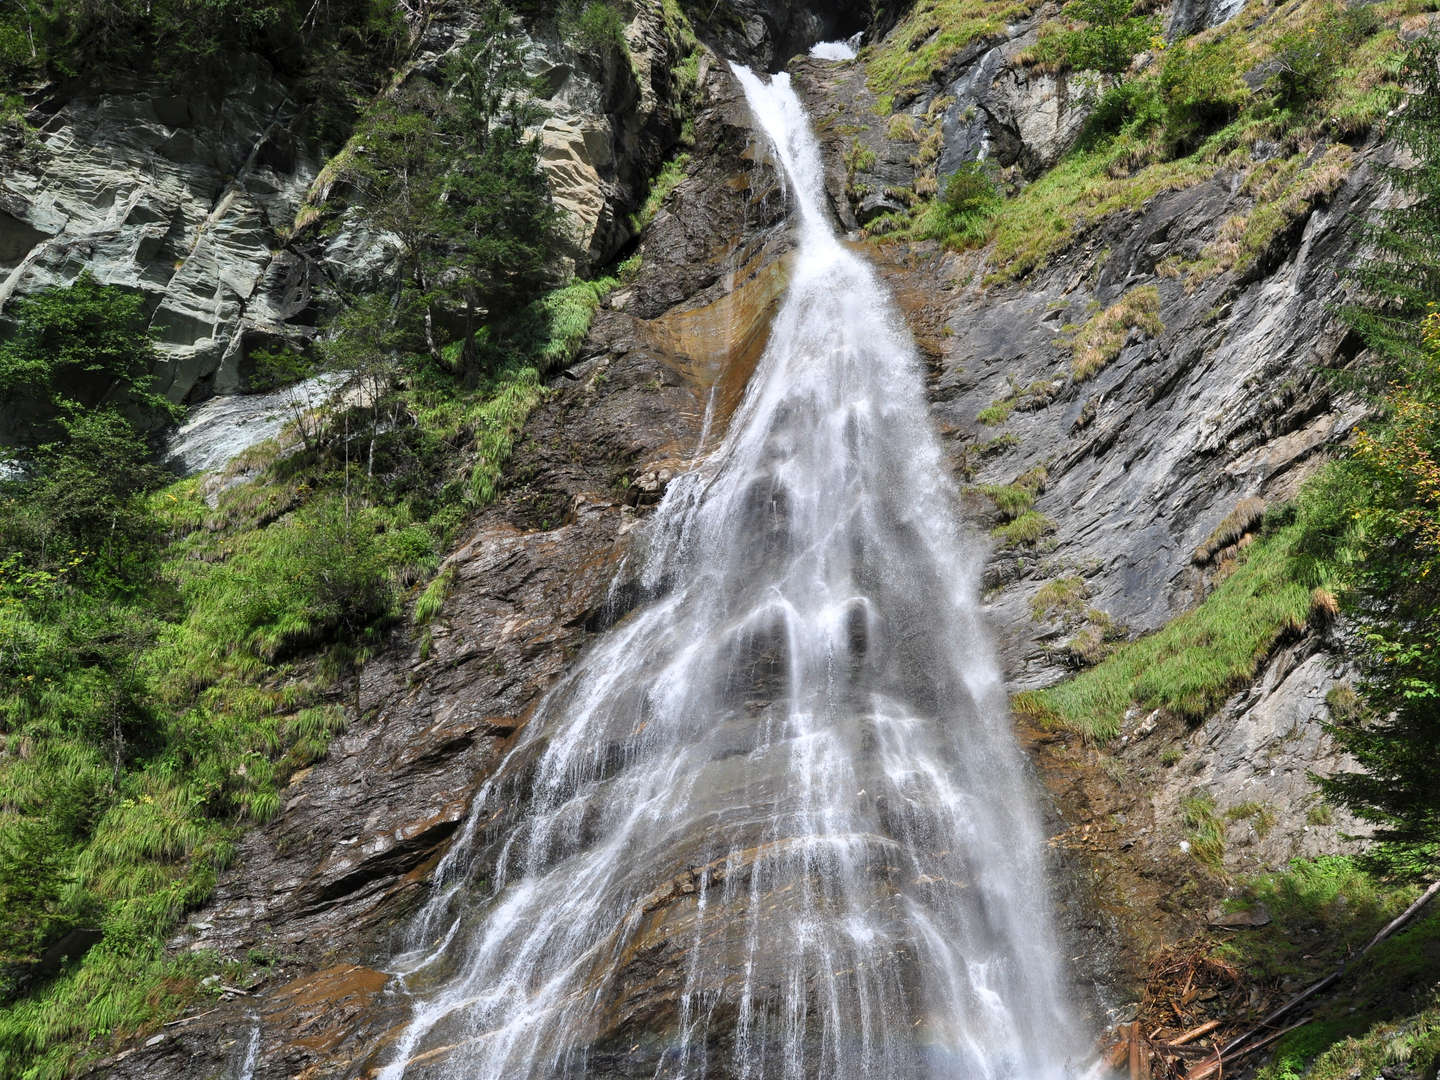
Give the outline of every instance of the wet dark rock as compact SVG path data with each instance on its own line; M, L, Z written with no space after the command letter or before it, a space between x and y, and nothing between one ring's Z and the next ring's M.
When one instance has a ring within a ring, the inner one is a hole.
M1269 910L1261 903L1253 907L1230 912L1218 913L1211 919L1209 925L1213 927L1234 929L1263 927L1269 924L1272 920Z
M806 52L816 42L846 39L872 24L872 6L865 0L843 0L822 4L793 4L778 0L726 0L720 17L715 17L720 5L706 17L702 11L697 18L700 35L721 55L739 60L759 70L770 72L782 69L790 58Z

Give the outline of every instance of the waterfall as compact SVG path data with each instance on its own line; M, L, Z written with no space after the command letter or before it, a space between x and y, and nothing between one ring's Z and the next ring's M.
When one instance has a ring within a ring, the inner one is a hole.
M1060 1078L1076 1042L1050 921L1041 832L976 597L981 547L959 524L955 492L928 417L920 363L898 312L870 268L837 238L825 215L820 151L786 75L768 81L736 67L758 125L772 145L799 220L793 274L767 349L721 444L669 487L638 553L649 600L597 640L548 697L480 792L395 965L395 991L408 999L409 1019L382 1053L381 1079L447 1077L483 1080L596 1076L787 1078Z

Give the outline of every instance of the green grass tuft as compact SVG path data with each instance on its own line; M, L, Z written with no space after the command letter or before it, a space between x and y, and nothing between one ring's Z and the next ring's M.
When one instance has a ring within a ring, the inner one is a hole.
M1023 547L1033 547L1046 535L1055 529L1054 523L1048 518L1033 510L1027 510L1013 520L992 530L992 535L1000 548Z
M690 153L681 153L664 164L652 181L646 201L641 208L631 215L629 223L632 233L638 234L651 224L666 201L684 179L691 159Z
M1244 562L1197 607L1156 632L1116 649L1102 664L1054 688L1017 694L1014 708L1049 725L1082 733L1102 743L1117 735L1125 711L1135 705L1148 709L1163 708L1186 721L1197 722L1209 716L1233 691L1250 680L1283 635L1304 627L1312 607L1312 587L1302 580L1290 553L1298 531L1289 525L1250 547Z
M427 625L439 614L455 580L456 569L453 564L446 567L427 585L417 600L414 608L413 619L417 625Z
M1187 830L1191 856L1197 861L1217 872L1222 869L1225 846L1225 823L1217 813L1213 801L1208 795L1198 794L1185 798L1181 804L1182 821Z
M1084 381L1094 376L1119 355L1131 330L1139 328L1147 337L1157 337L1165 328L1159 318L1160 298L1155 286L1142 286L1131 290L1114 304L1095 315L1078 330L1072 343L1073 356L1072 375L1076 382Z

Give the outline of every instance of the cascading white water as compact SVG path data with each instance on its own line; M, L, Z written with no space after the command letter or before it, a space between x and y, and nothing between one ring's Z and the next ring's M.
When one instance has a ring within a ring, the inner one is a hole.
M411 1018L389 1050L381 1080L437 1076L483 1080L590 1076L1058 1079L1074 1040L1049 919L1038 826L976 598L977 550L958 525L954 492L928 419L919 363L900 316L867 265L843 246L824 217L820 151L785 74L766 82L740 67L735 72L787 178L800 221L793 277L766 352L720 447L672 485L650 523L643 571L651 600L606 633L549 696L478 798L397 963L397 989L411 998Z

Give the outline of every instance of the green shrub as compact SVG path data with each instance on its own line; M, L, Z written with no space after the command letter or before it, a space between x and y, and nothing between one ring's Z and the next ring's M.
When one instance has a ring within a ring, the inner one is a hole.
M156 351L148 332L145 299L141 293L116 286L101 284L86 270L70 286L56 287L16 301L11 311L16 325L0 345L0 395L25 425L17 441L33 446L61 432L60 416L68 411L79 420L79 413L104 403L126 409L147 428L158 428L174 418L178 410L152 388Z
M988 426L998 426L1005 423L1013 413L1016 401L1013 396L996 401L978 412L976 418L980 424Z
M1241 78L1244 62L1238 36L1194 44L1178 44L1167 51L1158 80L1159 95L1163 104L1167 136L1174 147L1182 153L1194 149L1208 134L1222 127L1235 117L1250 95L1248 88Z
M1036 495L1032 489L1016 484L1000 485L996 484L980 485L979 490L993 503L1003 520L1011 520L1033 507Z
M1081 29L1067 33L1063 40L1063 52L1071 67L1082 70L1091 70L1115 77L1123 76L1138 53L1148 48L1159 31L1159 19L1153 15L1135 15L1132 0L1071 0L1064 10L1066 17L1086 23Z
M397 5L379 0L341 0L317 6L300 0L213 0L199 5L188 0L114 0L108 3L91 3L86 0L55 0L43 4L26 1L0 15L0 72L8 81L45 72L95 81L110 71L172 79L188 88L221 86L247 66L234 60L259 55L281 72L297 74L323 58L329 76L371 77L395 58L406 39L405 21ZM318 95L327 92L311 85L306 89Z
M1010 484L993 484L981 485L977 490L993 503L1003 520L1012 520L1031 509L1038 494L1043 491L1048 478L1046 470L1043 466L1038 466L1015 478Z
M1083 150L1092 149L1107 139L1123 133L1139 137L1164 123L1164 108L1154 79L1135 79L1112 86L1100 96L1077 137L1077 146Z
M915 234L923 239L936 239L952 249L961 250L983 243L988 238L990 224L1003 202L1003 195L989 165L984 162L973 162L961 166L947 177L941 197L928 206L917 223Z
M591 0L583 4L571 1L561 8L560 25L562 34L566 40L579 45L585 51L602 56L629 57L629 51L625 33L625 20L616 5L606 0Z
M257 349L248 356L250 371L247 387L254 392L265 392L296 383L314 374L316 366L313 358L305 356L288 347L282 346L275 349Z

